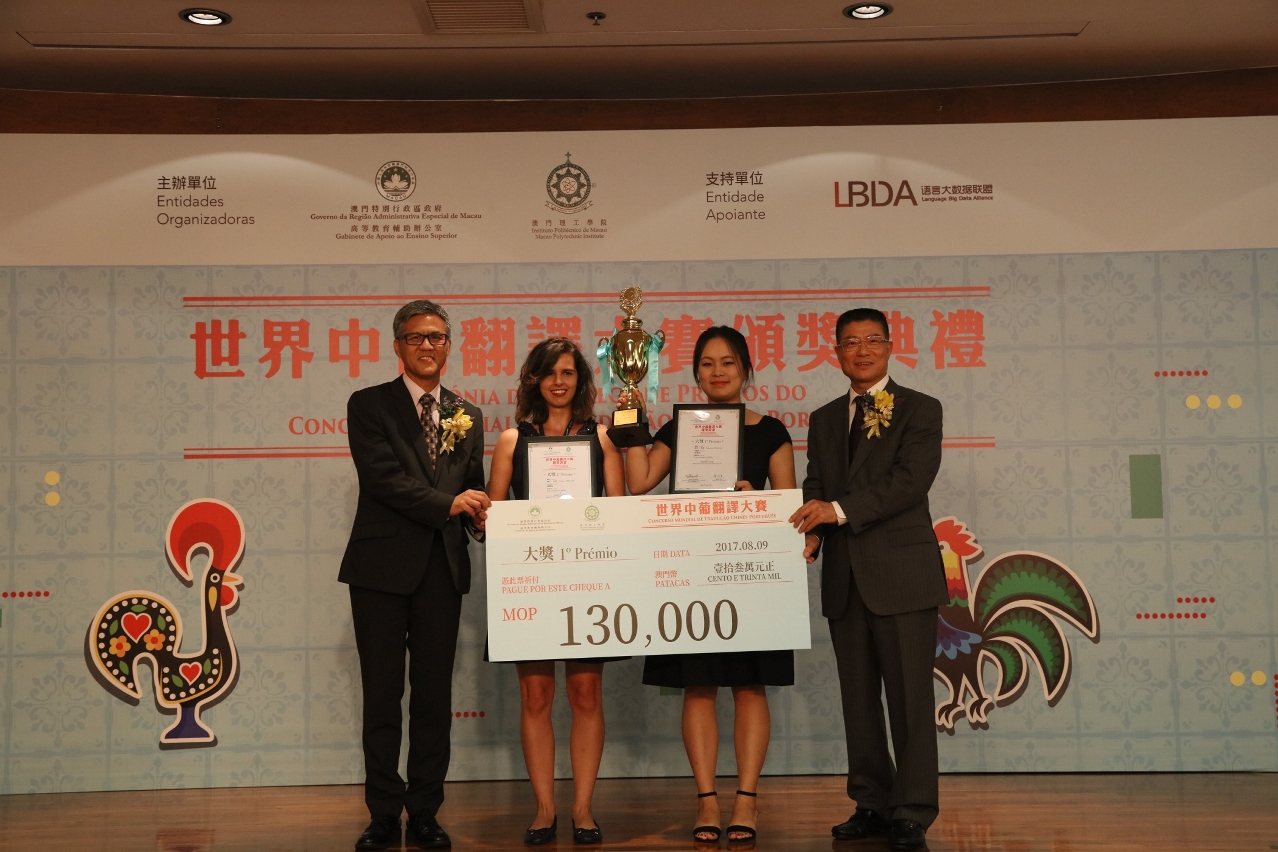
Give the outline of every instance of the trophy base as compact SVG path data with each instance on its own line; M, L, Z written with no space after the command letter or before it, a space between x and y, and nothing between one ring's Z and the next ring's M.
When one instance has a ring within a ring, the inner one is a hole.
M638 422L622 425L611 425L607 430L608 437L617 448L622 449L652 444L653 440L645 419Z

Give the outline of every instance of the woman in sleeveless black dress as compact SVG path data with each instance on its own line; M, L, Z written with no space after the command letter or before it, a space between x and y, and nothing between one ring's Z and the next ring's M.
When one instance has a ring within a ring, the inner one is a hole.
M718 687L732 687L735 709L735 741L738 770L738 792L727 833L730 842L743 842L756 838L756 790L771 731L765 686L794 684L793 651L746 652L650 656L645 661L643 683L684 689L683 736L698 789L698 817L693 832L695 840L714 842L721 836L719 809L714 788L719 738L715 710ZM696 343L693 362L698 384L711 404L740 404L742 387L751 379L752 367L746 339L736 329L722 326L706 329ZM737 483L738 490L789 489L796 488L793 449L789 433L779 420L747 409L744 430L744 480ZM650 452L644 446L626 450L626 477L631 494L645 494L668 475L674 438L673 421L659 429Z
M591 435L596 496L624 495L624 473L620 455L592 417L595 394L593 372L575 343L564 338L550 338L533 348L521 369L516 408L517 427L503 431L495 446L488 489L491 500L528 499L527 438L536 435ZM521 702L521 737L526 765L537 802L537 814L524 836L524 843L538 846L555 840L557 825L554 801L555 744L551 716L555 687L555 660L517 662ZM567 696L572 710L571 755L575 791L573 809L574 842L599 843L603 838L591 810L591 801L602 754L604 735L601 686L604 659L565 660Z

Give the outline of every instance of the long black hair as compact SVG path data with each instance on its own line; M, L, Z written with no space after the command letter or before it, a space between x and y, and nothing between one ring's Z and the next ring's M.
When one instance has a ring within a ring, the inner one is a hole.
M595 398L594 373L576 343L562 336L547 339L537 344L530 352L521 368L516 403L516 419L529 421L536 425L544 424L549 417L549 407L540 392L540 382L552 373L562 354L572 354L577 375L577 387L572 401L571 414L573 423L582 423L592 417Z

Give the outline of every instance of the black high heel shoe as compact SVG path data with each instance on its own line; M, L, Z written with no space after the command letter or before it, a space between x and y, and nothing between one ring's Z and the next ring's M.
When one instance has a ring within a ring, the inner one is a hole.
M749 844L755 841L757 836L756 829L753 827L737 824L728 825L726 830L729 844ZM736 792L738 796L757 797L757 792L750 792L738 789ZM731 837L734 833L748 835L744 837Z
M523 841L524 845L534 846L545 845L550 843L555 840L557 829L557 815L550 826L542 828L529 828L525 830Z
M719 826L711 825L695 826L692 832L694 842L699 843L713 843L717 844L722 835L722 830ZM699 799L717 795L717 791L709 791L711 792L698 793L697 798ZM701 834L712 834L714 837L708 838L700 837Z

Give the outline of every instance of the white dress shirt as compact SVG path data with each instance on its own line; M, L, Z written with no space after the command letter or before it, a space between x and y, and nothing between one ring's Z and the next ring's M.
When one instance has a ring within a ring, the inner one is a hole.
M856 399L858 395L854 388L850 388L848 401L849 425L853 422L856 411ZM866 393L873 395L884 389L889 381L889 377L885 376L869 388ZM833 502L832 504L840 526L847 524L847 519L842 508L838 502Z
M417 409L419 422L424 412L420 401L423 394L429 394L434 400L432 418L434 423L437 427L440 422L440 389L438 385L433 391L427 392L412 381L406 371L402 378L414 402Z

